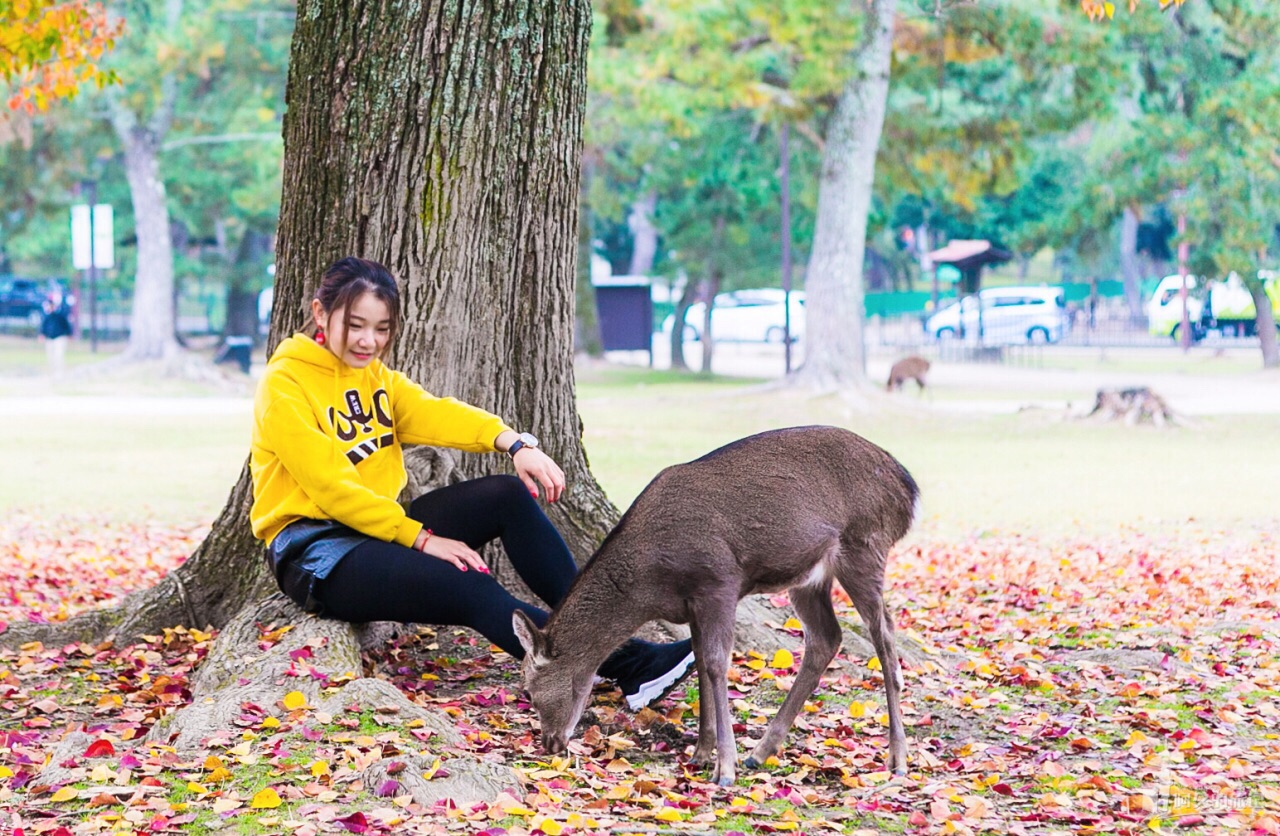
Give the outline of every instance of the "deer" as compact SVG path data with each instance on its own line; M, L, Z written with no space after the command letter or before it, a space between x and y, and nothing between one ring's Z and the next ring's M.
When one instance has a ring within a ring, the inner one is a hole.
M931 366L930 362L926 359L916 355L912 355L899 360L892 365L886 387L886 391L901 390L907 380L914 379L918 385L919 391L923 393L926 387L926 376Z
M745 763L754 769L781 752L785 735L841 646L842 635L831 597L833 581L839 580L866 626L882 668L889 721L889 767L904 775L908 756L900 703L903 680L883 591L885 566L890 548L908 532L916 515L920 491L906 468L882 448L852 432L836 427L810 426L774 430L740 439L690 462L667 467L644 489L581 571L542 629L517 609L512 622L524 652L522 681L541 724L543 748L552 755L564 752L589 699L596 670L608 655L646 622L658 620L690 625L699 683L699 729L691 761L699 767L714 761L713 781L725 787L735 782L737 757L727 685L738 600L750 594L787 591L805 633L802 661L790 692Z

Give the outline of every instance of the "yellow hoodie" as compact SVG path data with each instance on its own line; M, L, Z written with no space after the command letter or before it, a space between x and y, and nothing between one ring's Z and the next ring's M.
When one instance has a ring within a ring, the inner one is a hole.
M373 538L412 547L423 525L407 517L397 498L407 482L402 443L450 447L471 452L493 452L496 437L509 428L499 417L451 398L434 397L404 375L374 360L364 369L353 369L306 335L296 334L283 341L272 356L257 390L250 464L255 496L250 515L253 534L269 544L284 527L299 519L332 519Z

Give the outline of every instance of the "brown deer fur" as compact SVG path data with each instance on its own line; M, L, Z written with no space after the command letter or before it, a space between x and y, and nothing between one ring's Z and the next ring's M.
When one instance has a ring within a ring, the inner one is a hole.
M588 701L595 672L609 654L646 622L658 619L691 625L702 699L694 760L703 764L715 756L714 779L725 786L735 779L736 755L726 677L733 647L736 604L745 595L787 590L805 630L804 658L791 690L747 762L754 767L780 751L785 734L839 648L842 636L831 600L833 580L840 580L866 625L884 671L889 722L890 768L906 771L906 743L900 708L901 675L893 638L893 623L883 601L884 568L890 547L908 532L914 517L919 488L904 467L884 450L850 431L816 426L770 431L739 440L694 461L665 469L640 495L583 570L542 631L517 610L514 625L527 654L523 664L524 682L541 721L543 745L550 752L563 752Z
M925 358L912 355L895 362L891 368L886 387L887 392L902 388L906 381L914 379L918 385L920 392L926 388L926 376L931 366L930 362Z

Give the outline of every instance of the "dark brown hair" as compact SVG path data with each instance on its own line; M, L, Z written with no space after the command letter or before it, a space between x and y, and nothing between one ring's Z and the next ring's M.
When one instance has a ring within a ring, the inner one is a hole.
M349 312L352 303L366 292L371 293L387 305L391 318L387 348L393 344L401 325L400 294L395 280L383 265L370 260L349 256L336 261L326 269L314 298L319 300L327 316L340 309ZM344 313L344 344L349 331L349 324Z

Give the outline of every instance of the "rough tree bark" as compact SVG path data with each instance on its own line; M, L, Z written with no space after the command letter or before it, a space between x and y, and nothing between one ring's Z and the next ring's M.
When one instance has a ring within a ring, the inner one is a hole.
M876 159L887 103L896 0L871 0L865 5L862 41L852 53L851 75L840 95L825 137L814 241L806 274L806 358L803 366L791 379L800 385L820 389L869 386L866 373L863 263L865 257L867 221L871 203Z

